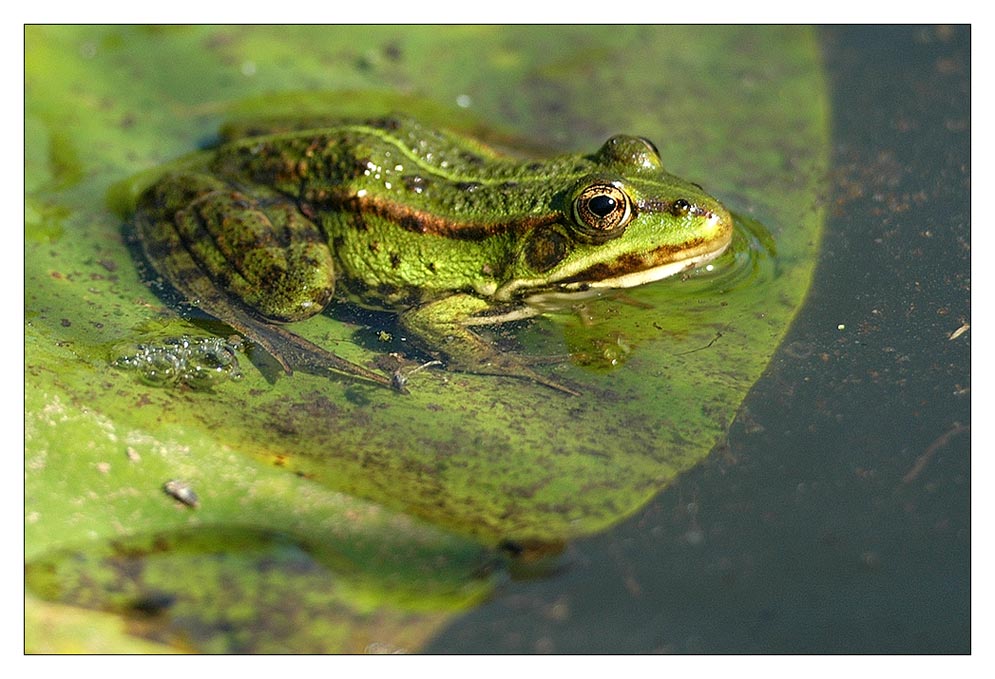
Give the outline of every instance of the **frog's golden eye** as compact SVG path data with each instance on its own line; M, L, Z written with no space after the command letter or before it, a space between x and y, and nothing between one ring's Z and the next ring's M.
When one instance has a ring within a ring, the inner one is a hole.
M582 190L574 202L574 213L577 223L585 233L596 238L612 238L620 234L633 215L632 203L628 195L620 188L612 184L598 183L589 186Z

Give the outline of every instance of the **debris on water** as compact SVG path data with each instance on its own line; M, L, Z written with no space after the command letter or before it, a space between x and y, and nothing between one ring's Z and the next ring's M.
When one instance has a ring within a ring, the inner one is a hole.
M967 331L970 327L969 323L964 322L962 325L955 330L948 336L948 340L951 341L955 340Z

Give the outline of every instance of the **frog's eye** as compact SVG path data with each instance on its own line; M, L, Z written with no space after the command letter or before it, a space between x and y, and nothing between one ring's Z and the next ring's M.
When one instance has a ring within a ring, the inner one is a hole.
M620 188L612 184L597 183L589 186L582 190L574 202L574 216L583 233L598 239L608 239L619 236L633 215L632 203L628 195Z
M594 157L597 162L618 168L624 168L628 171L643 172L656 172L662 170L662 165L659 152L655 144L644 137L635 137L627 135L617 135L607 140Z

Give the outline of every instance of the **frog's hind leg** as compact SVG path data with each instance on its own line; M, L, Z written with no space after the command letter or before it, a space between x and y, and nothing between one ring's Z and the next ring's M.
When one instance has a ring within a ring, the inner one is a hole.
M182 292L186 293L186 282L206 275L226 294L238 300L263 318L284 322L301 320L320 312L331 299L334 292L334 263L330 250L320 229L301 214L294 203L278 193L261 189L263 197L251 197L208 175L183 174L165 177L143 194L139 200L136 222L149 261Z
M322 311L334 294L334 261L324 237L319 228L304 217L291 201L273 192L260 199L247 196L219 180L206 175L184 174L164 178L141 196L134 220L148 263L191 303L261 345L289 373L295 368L311 372L331 370L354 375L391 387L389 378L347 361L274 323L301 320Z

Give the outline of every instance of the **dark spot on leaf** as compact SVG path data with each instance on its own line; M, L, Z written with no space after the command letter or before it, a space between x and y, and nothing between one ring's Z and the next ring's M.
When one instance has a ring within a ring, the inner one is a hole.
M393 62L399 62L402 56L402 51L400 45L395 42L390 42L383 46L382 51L384 56L389 60Z
M173 594L166 592L160 592L152 591L144 594L130 603L127 608L133 612L148 616L156 616L166 611L176 603L177 597Z

